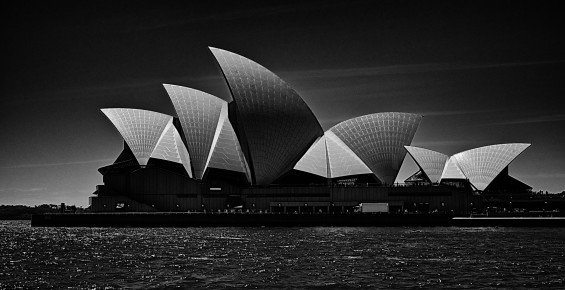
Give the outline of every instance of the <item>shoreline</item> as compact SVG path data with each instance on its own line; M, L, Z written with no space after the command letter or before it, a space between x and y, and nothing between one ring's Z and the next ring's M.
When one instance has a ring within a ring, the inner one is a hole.
M451 214L305 214L284 214L234 213L191 213L169 212L132 212L128 213L58 213L36 214L32 215L31 227L264 227L305 227L314 226L379 227L402 227L406 226L425 227L565 227L565 217L499 216L458 216Z

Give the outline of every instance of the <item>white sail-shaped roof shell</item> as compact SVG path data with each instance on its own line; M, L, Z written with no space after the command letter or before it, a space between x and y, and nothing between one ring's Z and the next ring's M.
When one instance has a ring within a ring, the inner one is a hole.
M461 170L457 164L457 160L452 156L447 160L443 169L441 176L441 180L448 179L467 179L467 178Z
M328 178L328 156L326 144L326 137L322 136L313 144L295 166L294 169L310 173L327 178Z
M530 144L522 143L511 143L509 144L501 144L482 147L473 149L459 153L453 156L461 170L477 190L484 190L501 171L506 167L520 154L527 148L531 145Z
M187 147L190 156L195 178L202 179L208 163L210 159L214 141L217 139L217 134L222 108L226 106L226 101L204 92L190 88L175 85L163 84L173 104L180 121L183 132L186 139Z
M366 115L344 121L331 128L329 131L333 133L349 147L377 177L382 182L386 184L392 184L396 178L406 154L404 145L410 145L423 116L417 114L394 112L385 112Z
M429 178L432 183L438 183L442 175L442 173L449 156L442 153L427 149L417 147L409 146L404 146L408 152L412 157L423 172Z
M325 135L330 169L330 176L328 177L334 178L353 175L372 173L372 172L362 160L338 137L332 131L326 131Z
M244 156L237 136L227 116L227 105L222 110L218 124L218 129L215 135L213 148L214 148L206 167L223 169L237 172L241 172L245 174L249 182L251 182L251 177L249 168L246 160Z
M210 47L211 51L218 63L230 90L232 98L230 106L234 106L237 120L236 129L240 136L245 136L245 139L240 140L253 174L253 183L266 186L293 168L299 160L301 156L319 137L323 136L323 131L318 121L308 106L295 90L290 87L285 81L261 65L240 55L221 49Z
M147 165L147 163L166 127L171 122L172 117L168 115L151 111L136 109L116 108L104 109L101 110L110 120L118 130L132 151L139 164L143 166Z
M189 176L192 177L192 173L189 154L185 146L179 133L173 124L172 117L164 130L153 152L150 157L169 161L182 164Z

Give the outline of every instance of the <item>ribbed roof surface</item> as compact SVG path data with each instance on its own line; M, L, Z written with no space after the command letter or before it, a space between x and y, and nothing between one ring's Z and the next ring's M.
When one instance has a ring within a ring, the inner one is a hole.
M319 136L323 136L323 131L311 110L298 94L284 81L267 69L257 63L237 54L222 49L210 48L222 71L228 85L233 98L233 104L236 108L236 116L229 116L237 119L237 130L240 136L246 136L245 140L240 140L245 150L244 152L254 175L253 177L256 184L267 185L295 166L301 157Z
M172 120L171 116L151 111L136 109L116 108L104 109L101 110L110 120L118 130L134 154L139 164L145 166L154 150L165 128Z
M406 149L426 176L430 179L431 182L436 183L440 180L445 164L449 158L449 156L439 152L422 148L410 146L405 146Z
M467 179L467 178L461 170L457 164L457 163L456 159L452 156L447 160L443 169L442 174L440 180L446 179Z
M218 123L222 107L227 102L210 94L190 88L175 85L163 84L173 104L180 121L181 125L187 144L187 148L191 158L195 178L201 179L205 171L207 163L210 158L214 137L218 128Z
M326 140L325 136L322 136L312 145L296 165L294 169L310 173L327 178L328 176L328 164L327 157Z
M229 120L226 115L226 118L221 118L220 122L222 123L221 129L217 137L211 157L209 162L208 167L228 170L245 173L250 183L251 179L249 168L244 156L236 134Z
M362 160L341 140L331 131L326 131L325 135L327 147L330 169L330 177L335 178L345 176L372 173L372 172Z
M167 125L154 150L152 154L151 153L151 158L161 159L182 164L189 176L192 177L192 173L189 154L181 138L179 133L173 124L171 119Z
M453 156L457 161L457 164L472 184L479 190L484 190L501 171L507 166L521 153L530 146L530 144L522 143L511 143L509 144L501 144L482 147L473 149L459 153Z
M385 113L378 113L362 116L344 121L329 129L350 148L371 170L383 183L389 184L393 183L399 171L406 153L404 146L410 144L415 134L422 117L422 116L410 113L389 112Z

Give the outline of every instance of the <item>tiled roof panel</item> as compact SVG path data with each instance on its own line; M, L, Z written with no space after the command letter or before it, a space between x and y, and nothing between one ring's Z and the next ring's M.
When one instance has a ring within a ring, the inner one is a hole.
M323 135L323 131L311 110L298 94L285 82L269 70L255 62L234 53L222 49L210 48L218 63L224 75L233 97L233 101L237 109L238 130L242 130L248 140L239 140L245 142L254 174L256 184L269 184L284 173L293 168L301 156L313 143L317 138Z
M222 106L227 102L212 95L190 88L180 86L163 84L173 104L180 121L186 140L187 149L190 155L195 177L200 180L203 175L210 156L212 145L217 128Z
M325 135L329 160L330 170L330 177L335 178L345 176L372 173L372 172L354 152L341 140L331 131L327 131Z
M530 146L530 144L520 143L511 143L507 144L501 144L482 147L473 149L459 153L453 156L457 161L458 166L468 178L471 183L479 190L484 190L501 171L506 167L521 153Z
M192 172L191 168L189 155L187 150L181 138L179 133L173 124L171 119L168 124L156 146L152 154L151 153L151 158L155 158L165 160L182 164L185 169L191 178L192 176Z
M350 119L338 124L330 129L341 140L362 160L381 181L387 184L393 183L399 171L406 154L404 146L410 144L415 134L422 117L416 114L393 112L377 113Z
M430 180L431 182L435 183L439 182L446 162L450 158L447 155L434 151L422 148L410 146L405 146L406 149L421 169L426 175Z
M140 165L146 165L162 134L168 123L172 120L171 116L151 111L136 109L116 108L110 109L102 109L102 111L116 127L132 151Z
M299 170L317 175L328 178L328 168L326 143L325 136L320 137L308 150L296 165L293 169Z

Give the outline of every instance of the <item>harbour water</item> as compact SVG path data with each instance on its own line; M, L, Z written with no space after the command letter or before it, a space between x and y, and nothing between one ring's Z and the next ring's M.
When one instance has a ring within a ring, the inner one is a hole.
M332 289L383 288L464 288L530 289L536 287L547 289L565 289L565 231L561 228L502 228L494 227L474 228L440 227L343 228L335 227L275 228L45 228L30 227L29 221L0 221L0 289L38 288L43 289L77 288L81 289L160 289L179 288L183 289L278 288Z

